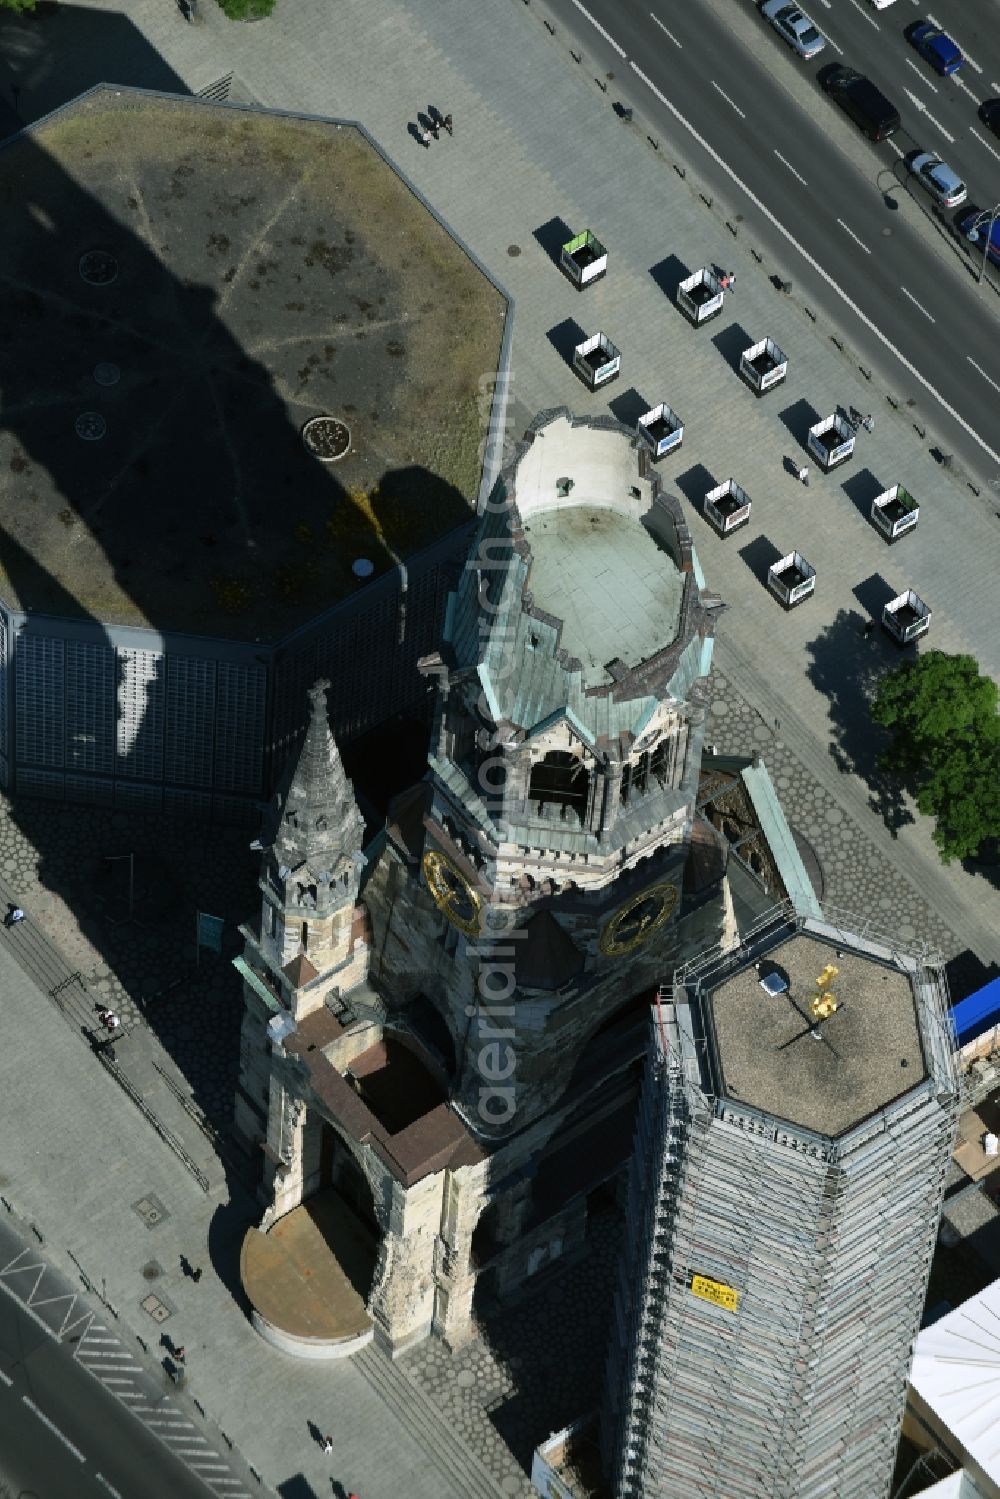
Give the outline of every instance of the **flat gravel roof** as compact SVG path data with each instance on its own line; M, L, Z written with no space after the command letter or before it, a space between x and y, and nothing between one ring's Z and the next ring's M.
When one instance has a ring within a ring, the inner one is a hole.
M708 1007L722 1073L722 1090L727 1097L826 1136L837 1137L921 1082L926 1073L910 977L901 971L845 948L807 936L797 935L769 951L759 973L752 963L711 990ZM822 1039L812 1037L811 1001L827 989L841 1003L835 1014L819 1023ZM759 978L775 971L787 981L788 991L771 998L760 986ZM829 963L838 968L838 974L820 991L815 983Z
M358 587L351 565L364 556L381 573L471 517L482 475L483 383L498 367L508 302L356 127L105 88L89 93L0 151L0 510L0 595L30 610L239 638L275 638L325 610ZM350 450L337 462L322 463L303 447L302 426L316 415L334 415L350 430Z

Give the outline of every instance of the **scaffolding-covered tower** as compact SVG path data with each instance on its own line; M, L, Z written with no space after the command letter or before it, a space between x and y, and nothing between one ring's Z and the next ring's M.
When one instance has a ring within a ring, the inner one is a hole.
M914 1338L920 1322L956 1120L958 1091L943 965L937 955L903 953L892 939L828 911L820 921L782 905L744 936L737 950L712 949L678 972L653 1009L649 1059L631 1170L627 1226L616 1294L602 1423L603 1455L618 1499L878 1499L889 1494Z

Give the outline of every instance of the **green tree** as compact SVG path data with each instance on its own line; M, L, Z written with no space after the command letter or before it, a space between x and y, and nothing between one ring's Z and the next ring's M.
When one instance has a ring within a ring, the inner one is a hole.
M930 651L883 677L870 711L874 721L891 732L891 743L879 758L882 768L900 776L913 791L919 812L937 819L933 836L945 863L975 854L985 839L1000 836L1000 722L997 683L981 674L974 658Z
M0 0L0 8L7 8L16 11L30 11L35 9L36 0Z
M275 0L219 0L221 7L228 18L235 20L253 20L269 16L274 8Z

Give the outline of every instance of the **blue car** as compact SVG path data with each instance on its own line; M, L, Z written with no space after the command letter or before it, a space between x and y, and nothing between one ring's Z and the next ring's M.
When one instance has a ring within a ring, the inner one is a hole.
M994 219L990 228L990 213L981 209L974 205L969 206L955 220L957 228L973 247L978 247L978 252L981 256L985 248L989 260L994 264L1000 266L1000 214ZM988 231L989 243L987 248L984 243Z
M911 28L908 34L909 40L919 53L935 70L941 77L953 74L963 65L964 57L958 45L938 27L924 20Z

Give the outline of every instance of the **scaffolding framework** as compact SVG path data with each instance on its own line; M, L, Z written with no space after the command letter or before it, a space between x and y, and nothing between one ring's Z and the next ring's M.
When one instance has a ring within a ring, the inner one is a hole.
M785 904L762 919L734 953L713 948L679 971L656 1005L630 1178L626 1229L615 1299L602 1436L605 1459L617 1499L879 1499L889 1493L913 1340L919 1327L960 1099L942 963L926 948L915 956L865 923L827 912L822 921L799 916ZM798 933L828 942L908 975L926 1063L925 1077L835 1139L724 1097L710 1027L703 1019L707 996L723 979ZM725 1288L714 1301L701 1290L705 1282Z

